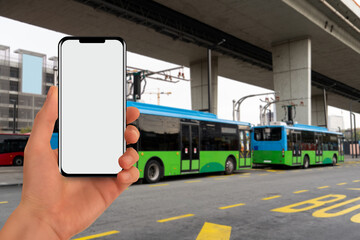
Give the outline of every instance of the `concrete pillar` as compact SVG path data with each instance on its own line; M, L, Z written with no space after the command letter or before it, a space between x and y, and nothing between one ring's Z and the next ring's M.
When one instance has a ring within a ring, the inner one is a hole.
M292 104L296 105L296 115L293 121L303 124L311 125L311 42L309 38L306 39L294 40L274 44L272 49L273 65L273 72L274 90L278 92L277 94L280 102L276 104L276 117L277 121L285 120L285 112L282 106Z
M208 81L207 62L207 58L191 63L190 64L191 86L191 90L192 110L198 110L203 111L208 109ZM217 57L212 57L211 72L212 70L211 79L212 85L211 89L212 101L212 106L210 110L211 113L217 114L218 86L218 61Z
M315 95L317 96L312 96L311 104L312 114L312 125L320 126L323 127L327 127L328 119L328 107L324 101L324 95Z

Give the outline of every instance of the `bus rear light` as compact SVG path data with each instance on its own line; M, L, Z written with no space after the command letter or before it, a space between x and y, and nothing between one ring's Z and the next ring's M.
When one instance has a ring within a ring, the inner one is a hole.
M282 157L284 157L285 152L283 148L282 151Z

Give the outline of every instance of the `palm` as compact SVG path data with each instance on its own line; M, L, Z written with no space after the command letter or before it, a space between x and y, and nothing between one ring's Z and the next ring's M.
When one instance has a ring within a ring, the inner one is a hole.
M50 146L50 140L54 124L57 117L57 94L53 94L50 98L49 95L44 106L35 119L33 130L25 150L24 173L24 181L22 196L22 204L24 205L40 218L46 221L56 233L65 238L69 238L89 226L130 184L138 179L139 173L137 169L133 166L138 158L137 152L131 148L126 151L123 156L119 158L119 163L123 170L118 174L117 178L113 177L99 178L81 177L77 178L65 177L60 174L58 167L58 150L52 150ZM129 143L135 143L140 135L134 126L128 126L125 132L125 140ZM132 123L140 114L136 108L127 108L127 123Z

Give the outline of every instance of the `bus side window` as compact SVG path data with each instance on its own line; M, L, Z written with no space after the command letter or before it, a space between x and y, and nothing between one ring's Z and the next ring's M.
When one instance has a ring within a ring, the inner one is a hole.
M287 131L287 147L288 149L287 150L291 149L292 147L291 135L290 131Z

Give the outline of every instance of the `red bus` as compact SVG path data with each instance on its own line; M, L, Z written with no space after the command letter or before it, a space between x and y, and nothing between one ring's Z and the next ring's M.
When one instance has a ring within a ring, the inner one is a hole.
M23 165L24 157L24 150L30 134L0 134L0 165L12 165L19 166Z

